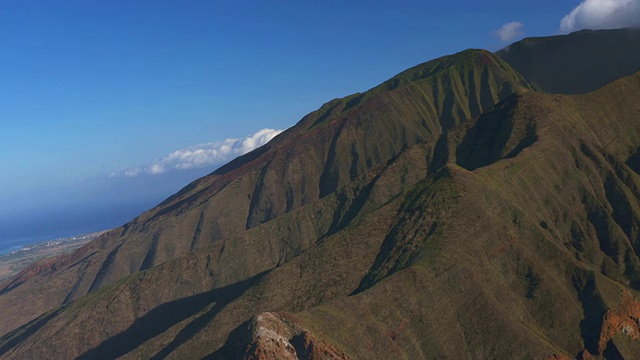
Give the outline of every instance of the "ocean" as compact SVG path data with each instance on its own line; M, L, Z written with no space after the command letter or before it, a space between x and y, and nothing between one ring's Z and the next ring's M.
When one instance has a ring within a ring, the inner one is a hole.
M152 208L193 180L202 176L210 171L205 169L194 169L194 170L171 173L158 176L136 179L121 180L122 184L115 182L109 182L109 187L101 188L102 196L92 196L88 190L77 189L75 205L61 194L59 202L46 208L42 208L45 204L34 205L38 210L27 211L22 209L20 214L8 204L2 204L0 216L0 254L19 249L26 245L61 238L111 229L123 225L145 211ZM77 199L85 199L79 203Z
M49 211L38 214L26 214L22 216L16 215L9 219L5 218L0 221L0 254L8 253L22 248L29 245L56 239L64 238L116 228L131 220L145 210L151 207L151 204L119 205L108 207L101 206L96 208L70 209L63 211Z

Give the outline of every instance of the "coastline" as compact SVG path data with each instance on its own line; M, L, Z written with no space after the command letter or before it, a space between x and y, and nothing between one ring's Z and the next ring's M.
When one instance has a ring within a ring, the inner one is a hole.
M0 285L7 281L34 262L41 259L71 252L100 236L108 230L83 234L67 237L60 237L43 241L19 245L11 246L0 250Z

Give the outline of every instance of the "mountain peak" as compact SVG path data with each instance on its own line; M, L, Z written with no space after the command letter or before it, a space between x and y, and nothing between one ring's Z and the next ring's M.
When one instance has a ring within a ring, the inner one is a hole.
M78 357L177 358L424 358L560 358L579 353L604 358L632 358L640 349L635 341L640 280L640 121L637 95L640 91L640 72L618 80L587 94L565 95L538 93L508 62L532 54L531 64L547 64L556 45L568 42L569 48L582 46L580 35L522 42L510 49L515 58L472 49L414 66L365 92L330 101L261 148L235 160L210 175L197 180L155 208L66 257L41 262L1 289L0 356L10 358ZM537 89L554 74L536 66L528 78ZM608 69L598 58L592 65Z

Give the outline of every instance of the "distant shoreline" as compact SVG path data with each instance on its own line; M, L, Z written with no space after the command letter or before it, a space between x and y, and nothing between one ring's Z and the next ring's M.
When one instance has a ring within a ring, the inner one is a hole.
M59 237L39 242L5 248L0 253L0 285L14 276L34 262L44 258L55 256L71 252L91 241L108 231L109 230L101 231L83 234L67 237Z
M96 235L98 236L109 230L100 230L102 231L89 232L66 236L47 236L29 237L10 241L10 245L4 244L0 240L0 258L5 255L13 253L18 251L22 251L27 248L38 247L46 243L58 241L68 242L78 238Z

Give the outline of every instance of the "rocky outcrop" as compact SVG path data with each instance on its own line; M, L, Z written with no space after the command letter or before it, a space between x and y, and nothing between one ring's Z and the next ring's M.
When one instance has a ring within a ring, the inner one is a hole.
M598 345L598 349L600 354L604 353L611 339L615 336L620 335L624 335L629 337L633 340L640 340L640 303L632 294L625 290L622 294L621 302L619 306L613 309L609 309L604 316L602 328Z
M244 324L231 334L226 345L217 355L220 359L225 358L231 358L253 360L268 360L272 359L293 360L317 360L330 359L347 360L348 356L327 341L318 337L302 326L300 320L289 314L265 312L261 314Z
M640 302L628 290L623 290L621 296L621 300L619 305L613 308L607 310L603 317L596 356L599 359L603 358L608 360L607 352L612 350L617 351L611 341L615 336L625 336L634 341L640 340ZM578 354L576 360L593 360L594 358L589 351L585 349ZM544 359L547 360L572 360L564 355L553 354ZM625 357L619 354L619 357Z

